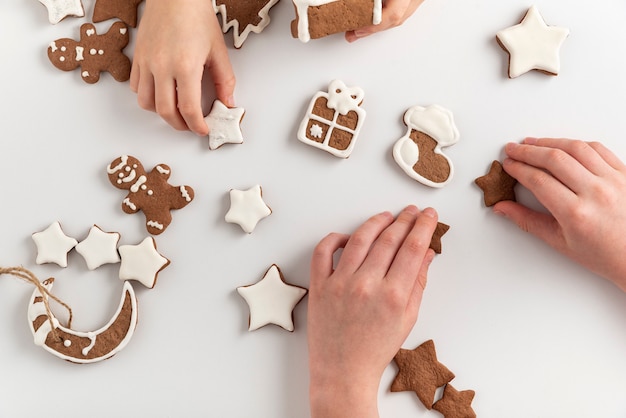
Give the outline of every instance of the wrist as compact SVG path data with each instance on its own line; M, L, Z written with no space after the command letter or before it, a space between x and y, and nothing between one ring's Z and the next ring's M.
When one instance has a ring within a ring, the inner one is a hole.
M379 382L371 383L364 382L360 379L349 376L336 379L325 379L311 378L309 390L310 402L311 418L349 418L353 417L366 418L379 418L377 400Z

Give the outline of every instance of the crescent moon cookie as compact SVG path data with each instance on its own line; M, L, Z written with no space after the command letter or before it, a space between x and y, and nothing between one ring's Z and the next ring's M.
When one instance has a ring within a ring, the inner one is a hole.
M532 70L537 70L549 75L558 75L560 68L560 60L559 51L562 44L569 34L569 29L555 26L548 26L543 19L535 5L528 9L522 21L518 24L500 31L496 35L497 42L509 55L509 65L508 74L509 78L515 78Z
M443 153L442 148L452 146L458 142L460 136L454 121L452 113L448 110L438 105L431 105L427 107L413 106L404 113L404 122L407 127L407 133L396 142L393 148L393 158L406 174L425 185L437 188L442 187L449 183L453 176L454 172L452 161Z
M260 185L256 185L245 191L235 189L231 189L229 194L231 203L229 210L225 216L225 221L229 223L235 223L240 225L244 232L252 233L258 222L272 213L271 209L264 201L262 195L262 189Z
M75 331L61 325L55 317L48 318L43 300L49 296L41 294L39 290L34 291L29 303L28 312L28 320L34 339L35 344L41 346L47 351L62 359L75 363L84 364L97 362L110 358L122 350L128 343L132 337L137 323L137 301L132 285L125 281L119 306L112 319L105 325L96 331L86 332ZM47 290L51 290L54 280L50 278L42 283ZM51 318L53 326L49 324Z
M307 42L311 39L321 38L334 33L345 32L368 26L380 24L382 17L382 0L293 0L297 18L291 22L291 31L293 38L297 37L301 42Z
M294 332L293 311L295 307L307 293L307 289L287 283L277 265L273 264L266 272L262 279L253 285L238 287L237 291L244 299L247 303L250 311L249 322L249 331L253 331L266 325L271 324L277 325L290 332Z
M96 0L93 15L93 22L96 23L115 18L117 18L133 28L137 26L137 9L139 5L144 0Z
M248 0L244 1L238 0L212 0L214 10L217 14L221 14L222 26L223 33L227 33L230 28L233 28L234 47L240 49L251 32L260 33L269 25L270 21L269 11L279 0Z
M38 0L48 9L48 19L51 24L57 24L62 20L69 16L79 17L83 17L85 14L81 0Z
M120 189L129 191L122 203L122 209L125 213L132 214L142 210L146 219L146 230L153 235L161 234L169 225L172 219L171 210L183 208L194 199L194 190L189 186L172 186L168 182L171 172L170 167L164 164L159 164L151 172L146 172L140 161L135 157L124 155L114 159L107 168L107 172L110 183Z
M227 143L238 144L244 143L240 125L245 113L245 109L237 107L230 108L223 104L220 100L216 99L213 104L210 113L204 118L210 130L208 135L209 139L209 149L214 150Z
M36 264L54 263L64 268L67 267L67 255L79 242L75 239L67 236L63 231L59 222L55 222L43 231L32 234L32 238L37 248Z
M360 107L363 101L364 93L360 87L347 87L341 80L334 80L329 84L328 92L318 92L312 99L297 132L297 138L304 143L326 151L340 158L348 158L354 147L367 112Z

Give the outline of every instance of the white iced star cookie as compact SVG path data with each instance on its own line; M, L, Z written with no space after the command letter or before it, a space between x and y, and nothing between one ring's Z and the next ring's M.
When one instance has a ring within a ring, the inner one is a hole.
M43 231L31 234L37 248L36 264L55 263L61 267L67 267L67 253L75 247L78 242L76 239L69 237L63 232L59 222L53 222L48 228Z
M569 29L553 26L548 26L539 13L536 7L532 6L527 12L522 21L518 24L500 31L496 36L498 43L510 54L509 67L509 78L515 78L531 70L538 70L550 75L558 75L560 68L560 62L559 51L562 44L569 34Z
M231 108L227 107L219 100L215 100L210 113L204 118L209 128L209 149L214 150L226 143L239 144L243 143L243 136L241 131L240 124L244 116L245 110L239 107Z
M83 6L81 0L38 0L48 9L48 16L50 23L55 24L59 23L60 21L69 16L82 17L85 15Z
M121 257L121 263L119 273L120 280L137 280L145 286L152 289L156 284L158 273L170 264L169 260L160 254L157 250L155 240L151 237L147 237L139 245L123 245L119 247L119 253Z
M258 222L272 213L271 208L266 205L262 197L262 190L260 185L256 185L245 191L234 189L230 189L230 197L231 203L229 211L225 215L226 222L239 224L244 231L251 234Z
M249 324L249 331L253 331L266 325L271 324L277 325L290 332L294 330L293 315L294 308L306 294L308 290L304 288L286 283L278 265L273 264L267 271L261 280L254 284L237 288L237 292L244 298L248 305L250 311Z
M120 239L120 234L116 232L105 232L95 224L90 230L87 238L76 245L76 250L85 260L89 270L94 270L105 264L114 264L120 262L120 258L117 250L117 246Z

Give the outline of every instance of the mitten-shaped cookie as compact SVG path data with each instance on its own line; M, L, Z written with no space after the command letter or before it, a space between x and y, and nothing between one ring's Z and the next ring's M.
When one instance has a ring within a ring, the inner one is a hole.
M117 188L129 191L122 203L123 211L130 214L143 211L146 218L146 228L149 233L157 235L163 232L171 222L172 217L170 211L174 209L181 209L194 199L194 190L188 186L172 186L168 182L171 172L170 167L164 164L158 164L151 172L146 172L139 160L134 157L124 155L114 160L107 168L107 172L110 182Z
M129 58L122 53L129 41L128 27L122 22L114 22L105 35L97 35L95 26L90 23L83 24L80 29L80 41L64 38L51 42L48 48L48 57L54 66L64 71L70 71L80 67L83 80L91 84L96 83L100 77L100 72L105 71L109 72L115 80L122 82L130 78L131 63Z

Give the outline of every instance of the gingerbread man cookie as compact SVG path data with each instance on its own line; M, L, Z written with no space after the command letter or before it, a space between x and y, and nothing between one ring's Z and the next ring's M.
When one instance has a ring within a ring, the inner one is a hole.
M68 38L57 39L48 46L48 56L53 65L62 71L70 71L80 67L83 80L91 84L96 83L100 77L100 72L107 71L118 81L126 81L130 78L131 62L129 58L123 54L123 50L129 42L129 35L127 26L122 22L114 22L105 35L98 35L95 26L90 23L82 24L80 31L80 40L76 41Z
M174 209L181 209L194 199L194 190L188 186L172 186L167 182L171 173L170 167L164 164L159 164L151 172L146 172L139 160L131 156L124 155L114 160L107 168L109 180L115 187L129 191L122 203L122 208L124 212L131 214L142 210L146 218L146 228L149 233L157 235L163 232L169 225L172 219L170 211Z

